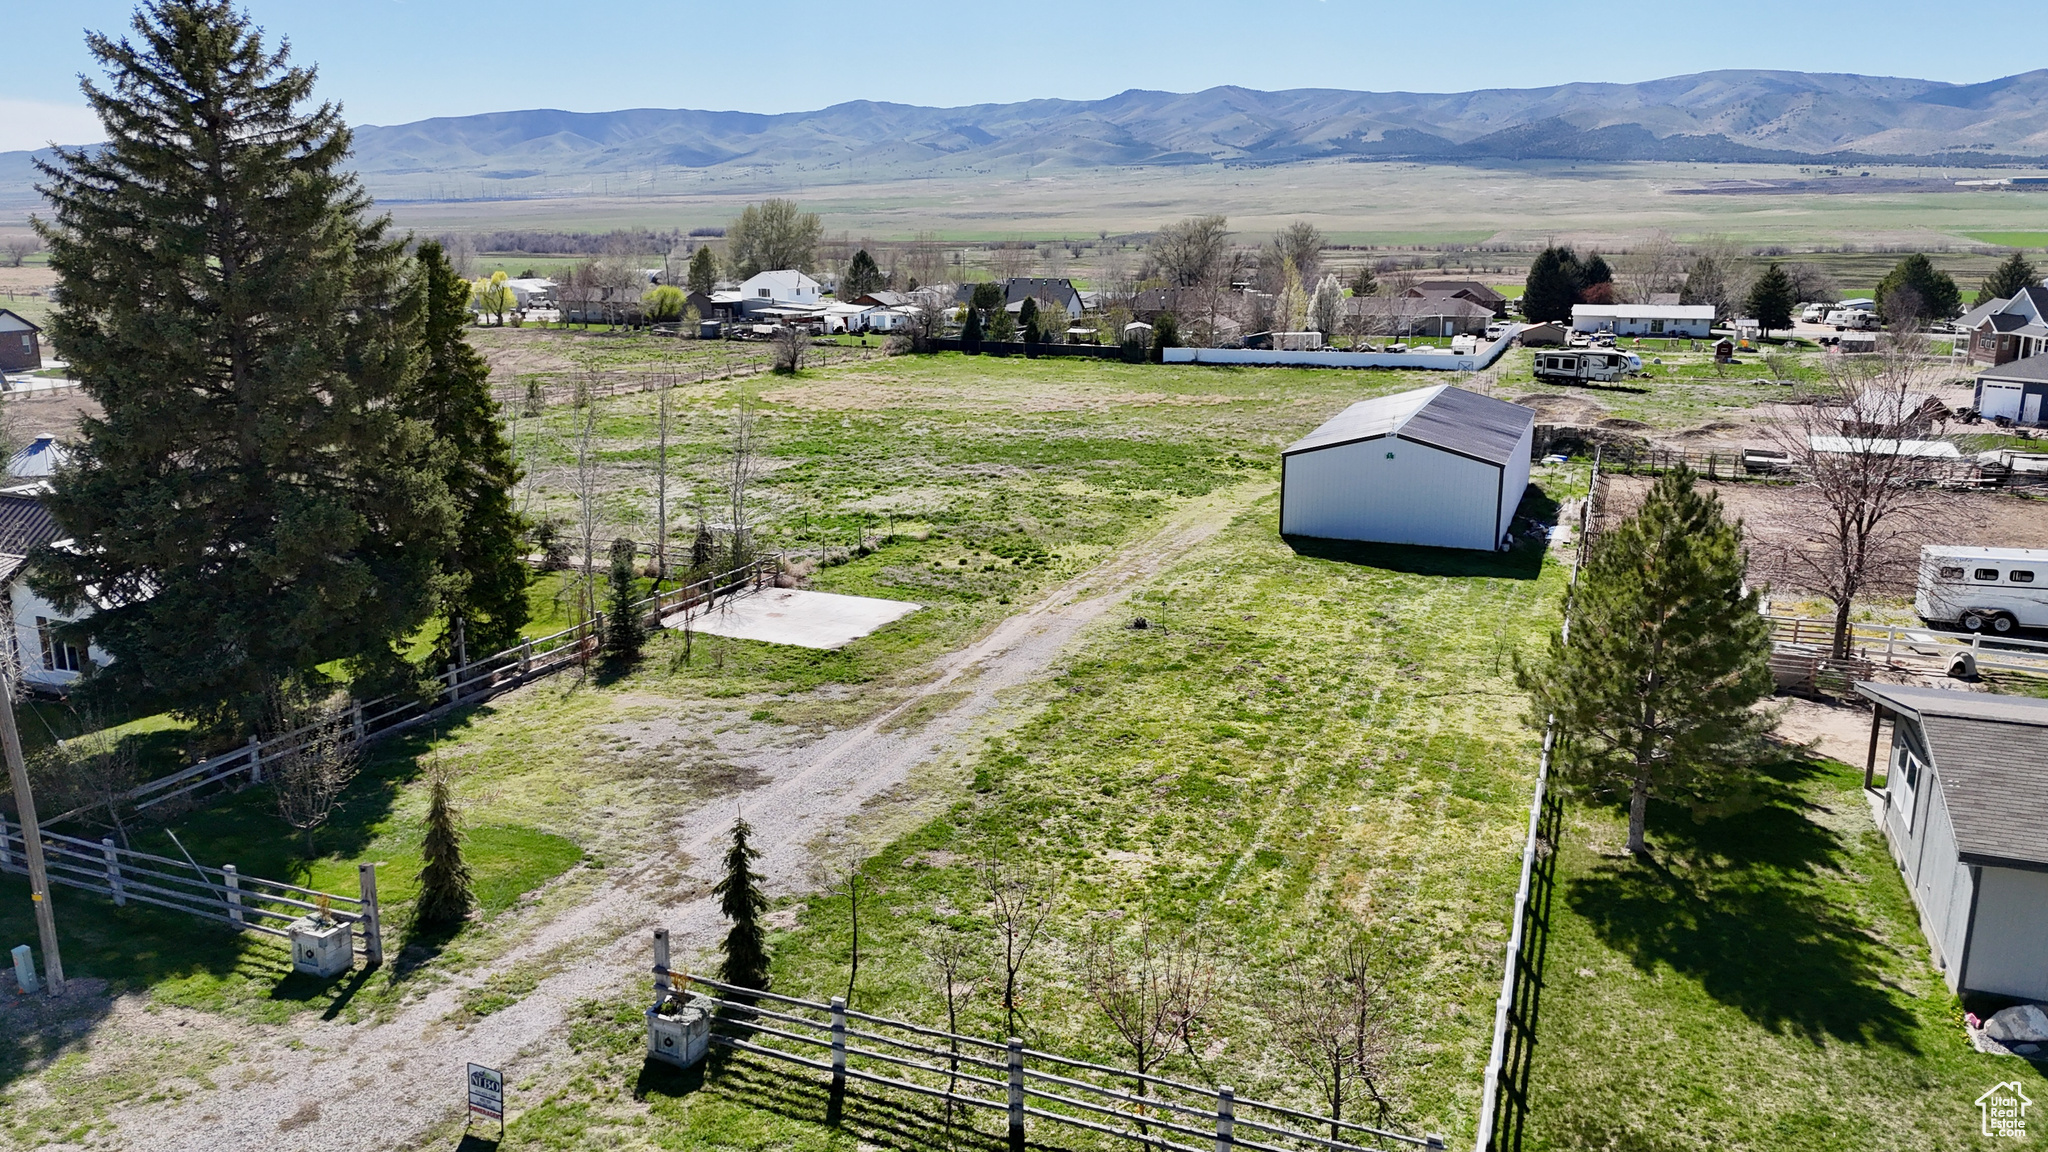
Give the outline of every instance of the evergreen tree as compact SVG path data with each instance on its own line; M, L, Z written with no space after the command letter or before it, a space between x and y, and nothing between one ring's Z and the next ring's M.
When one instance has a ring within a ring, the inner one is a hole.
M979 311L970 306L966 311L961 337L963 351L977 353L982 349L982 331Z
M1790 329L1793 324L1793 310L1798 303L1796 290L1790 278L1777 263L1773 261L1751 286L1745 302L1745 311L1756 320L1766 336L1771 332Z
M437 242L422 243L416 257L425 298L424 369L408 400L408 414L425 422L445 449L443 478L461 518L456 535L442 562L439 613L448 623L436 663L452 659L455 622L461 620L467 647L473 657L501 651L515 644L531 615L527 592L531 571L525 560L524 519L514 510L512 492L521 475L499 419L499 406L490 392L488 365L466 340L460 280Z
M431 775L430 805L422 848L423 867L418 874L419 890L414 912L415 923L425 926L445 926L462 923L472 905L472 875L462 855L462 836L457 825L457 814L451 805L449 796L450 774L445 768L436 768Z
M1177 317L1171 311L1159 315L1155 318L1153 326L1153 343L1149 353L1151 361L1157 363L1163 362L1163 351L1167 348L1180 346Z
M712 890L720 902L720 912L732 923L724 943L724 958L720 979L730 985L765 991L769 984L769 953L761 918L769 903L759 886L764 878L750 867L760 853L747 842L753 830L743 818L733 825L731 844L725 856L726 874Z
M1018 320L1024 342L1035 346L1040 340L1039 321L1039 310L1035 299L1027 297L1021 305Z
M1571 321L1573 304L1578 303L1582 286L1580 265L1570 247L1551 247L1546 249L1534 260L1526 279L1521 311L1530 322Z
M1582 287L1589 287L1602 284L1611 284L1614 277L1609 266L1602 256L1595 253L1583 264L1581 279Z
M1378 291L1378 284L1372 268L1368 266L1361 266L1349 286L1353 297L1363 297L1373 295Z
M1945 319L1956 316L1961 309L1959 288L1948 274L1935 268L1925 254L1915 253L1904 258L1878 283L1874 296L1880 314L1888 324L1909 323L1926 318Z
M998 306L990 314L986 329L986 338L992 342L1004 343L1014 341L1017 337L1017 326L1016 319L1006 307Z
M690 292L707 296L714 290L718 279L718 267L716 257L708 246L699 247L691 259L687 274L687 284Z
M872 256L863 248L855 254L839 282L836 294L841 301L851 301L883 287L886 279Z
M639 612L633 607L637 598L635 591L637 546L633 540L623 537L614 540L611 546L608 576L608 605L604 638L606 654L616 660L631 661L639 657L644 639L644 629Z
M2022 251L2015 250L1981 284L1975 303L1980 305L1995 299L2011 299L2026 288L2040 285L2039 273Z
M1547 659L1536 668L1518 668L1518 680L1532 695L1535 717L1556 717L1563 777L1594 796L1628 801L1630 852L1643 853L1647 801L1652 798L1689 804L1696 815L1734 808L1746 799L1746 784L1776 717L1754 706L1773 691L1768 623L1757 611L1758 591L1745 589L1740 525L1725 521L1717 496L1696 490L1694 474L1682 466L1657 479L1642 507L1614 530L1594 539L1573 600L1569 640L1553 635Z
M406 289L404 252L346 165L351 135L333 104L311 106L314 72L290 66L288 45L271 50L246 16L224 0L156 0L133 17L134 41L90 34L87 47L109 72L108 86L83 86L110 142L90 149L61 149L39 167L55 220L39 224L60 288L50 330L101 415L80 421L80 441L46 503L73 548L45 556L35 586L66 611L101 604L82 629L115 657L102 686L216 724L257 725L269 687L339 658L362 670L391 663L393 647L433 614L437 571L458 522L427 427L401 410L417 376L423 293Z

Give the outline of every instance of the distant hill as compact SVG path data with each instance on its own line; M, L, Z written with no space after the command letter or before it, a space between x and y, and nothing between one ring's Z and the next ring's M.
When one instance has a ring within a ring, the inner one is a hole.
M1581 84L1440 94L1304 89L1271 93L1226 86L1188 94L1132 90L1098 101L1043 100L940 109L859 100L809 112L770 115L727 111L637 109L612 112L513 111L357 128L357 163L374 193L389 198L512 195L579 190L665 173L722 181L836 183L984 171L1230 163L1277 164L1324 158L1405 159L1462 164L1530 160L1845 163L1927 162L1970 167L2048 158L2048 68L1969 86L1890 77L1749 70L1719 71L1632 84ZM22 194L27 153L0 154L0 202Z

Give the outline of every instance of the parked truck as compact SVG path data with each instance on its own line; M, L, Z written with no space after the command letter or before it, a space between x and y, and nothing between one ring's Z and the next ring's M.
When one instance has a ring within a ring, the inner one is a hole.
M1534 362L1534 374L1537 379L1563 383L1604 382L1619 380L1642 370L1642 361L1636 354L1621 350L1588 348L1538 352Z
M1914 610L1928 624L1970 632L2010 635L2023 628L2048 628L2048 549L2021 549L1954 546L1923 546Z

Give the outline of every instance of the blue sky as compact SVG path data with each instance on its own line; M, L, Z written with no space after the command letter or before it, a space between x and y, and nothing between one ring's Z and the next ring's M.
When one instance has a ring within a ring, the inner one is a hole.
M894 0L871 4L785 0L773 5L507 0L484 4L429 0L252 0L247 6L270 32L289 35L298 57L320 65L323 96L340 100L354 123L390 124L436 116L539 107L592 111L631 107L689 107L771 112L809 109L855 98L947 105L1046 97L1097 98L1135 87L1187 91L1218 85L1441 91L1643 79L1728 67L1898 75L1968 83L2028 70L2044 64L2035 36L1970 36L1922 4L1869 0L1853 6L1729 0L1711 5L1533 2L1504 5L1443 5L1330 0L1037 3ZM0 151L98 138L77 94L77 75L94 69L82 43L83 28L124 28L134 4L107 0L12 4L7 22L8 62L0 71Z

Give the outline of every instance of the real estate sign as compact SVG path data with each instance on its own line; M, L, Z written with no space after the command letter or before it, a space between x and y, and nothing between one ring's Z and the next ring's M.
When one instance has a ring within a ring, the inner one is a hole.
M504 1115L504 1079L501 1071L470 1063L468 1067L468 1106L472 1117L480 1116L503 1123Z

